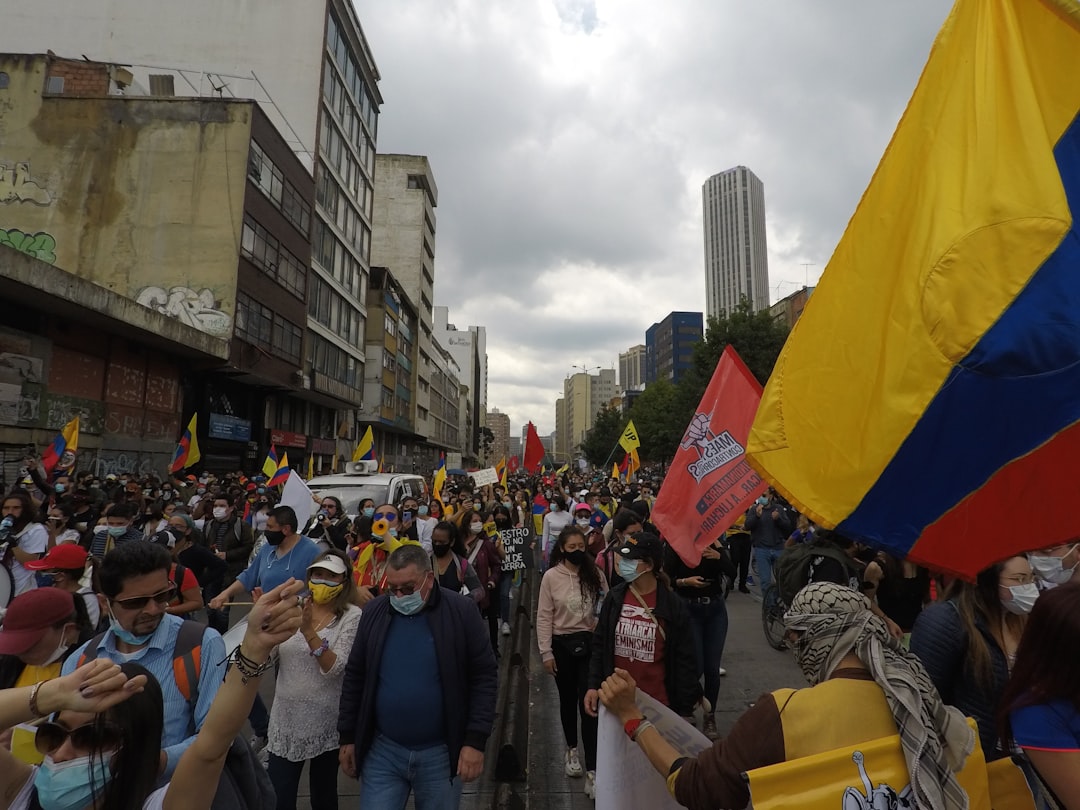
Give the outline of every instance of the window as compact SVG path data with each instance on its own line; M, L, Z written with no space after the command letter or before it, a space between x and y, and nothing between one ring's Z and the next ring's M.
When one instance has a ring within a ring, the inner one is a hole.
M353 388L357 387L358 379L362 378L362 363L345 351L316 334L311 334L309 338L308 360L314 371L324 374Z
M389 409L393 409L395 405L395 396L393 390L389 389L384 386L381 391L381 403L383 408Z
M384 314L384 330L388 335L393 336L396 334L396 324L393 318L388 314Z
M241 253L286 289L302 300L307 286L307 268L295 255L281 245L278 240L259 223L249 216L245 216L242 229Z
M309 233L311 212L310 206L293 185L285 179L282 170L273 163L258 144L251 141L248 165L248 176L282 213L290 223L306 237Z
M237 295L236 314L236 334L242 340L272 353L281 358L296 364L300 362L303 337L303 330L299 327L243 293Z

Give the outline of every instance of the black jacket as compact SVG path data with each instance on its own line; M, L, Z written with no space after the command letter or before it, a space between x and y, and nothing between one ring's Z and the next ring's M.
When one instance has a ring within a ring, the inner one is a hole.
M432 589L425 607L433 636L443 694L444 722L452 778L456 770L461 748L466 745L483 752L493 727L498 685L497 666L486 625L473 600L437 586ZM383 595L369 602L364 608L345 671L339 708L338 729L341 745L355 744L357 768L361 768L375 735L375 702L382 651L392 616L389 595Z
M658 585L656 607L653 611L665 630L665 682L670 708L682 716L690 716L702 693L689 613L685 603L666 587ZM588 680L588 689L598 689L603 681L615 671L615 641L616 627L629 586L624 582L613 587L605 599L594 633Z

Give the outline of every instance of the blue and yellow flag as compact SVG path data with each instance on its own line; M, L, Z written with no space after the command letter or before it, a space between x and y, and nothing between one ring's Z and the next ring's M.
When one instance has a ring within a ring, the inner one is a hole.
M376 455L372 428L369 424L365 432L359 441L355 449L351 461L356 462L362 460L376 460Z
M445 453L440 451L439 462L433 477L433 498L443 504L443 488L447 477Z
M1026 546L1061 543L1080 534L1073 490L1075 459L1080 456L1080 239L1075 220L1080 204L1080 6L1070 0L958 0L939 34L909 105L806 310L789 337L763 395L746 449L752 464L811 519L899 556L967 576ZM1014 531L1021 513L1024 531Z

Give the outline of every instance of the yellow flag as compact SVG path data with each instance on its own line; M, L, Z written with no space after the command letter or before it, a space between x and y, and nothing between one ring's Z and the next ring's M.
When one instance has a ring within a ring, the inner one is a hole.
M636 428L632 420L630 420L620 438L619 443L624 450L628 453L636 448L640 447L640 442Z
M620 473L618 464L613 462L612 472L611 477L616 480L620 480Z

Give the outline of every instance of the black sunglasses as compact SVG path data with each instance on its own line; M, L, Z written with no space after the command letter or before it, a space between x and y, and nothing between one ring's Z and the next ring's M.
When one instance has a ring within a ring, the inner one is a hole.
M126 610L139 610L143 608L152 600L161 606L166 606L176 598L177 594L177 590L175 585L171 585L167 589L152 595L110 600L115 604L119 605Z
M72 747L81 752L95 752L118 748L122 742L122 731L116 724L106 721L92 722L70 730L57 722L45 722L38 726L35 736L35 746L40 754L49 754L59 749L69 737Z

